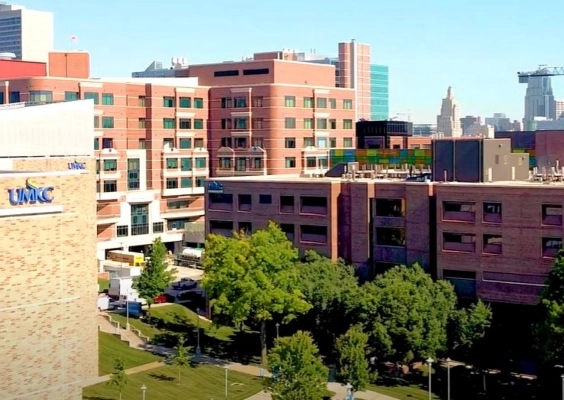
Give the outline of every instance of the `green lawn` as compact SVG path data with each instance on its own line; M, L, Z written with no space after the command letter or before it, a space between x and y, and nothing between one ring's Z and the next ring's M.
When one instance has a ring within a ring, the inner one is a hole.
M367 386L367 391L368 390L395 398L401 400L428 400L429 398L428 391L421 388L415 385L403 386L384 386L371 384ZM435 395L434 394L433 399L440 400L441 398Z
M148 352L131 348L125 343L110 333L99 332L99 375L105 375L112 372L116 358L119 357L123 360L126 369L160 360L160 358Z
M99 291L100 293L104 292L104 291L109 289L109 280L105 279L98 279Z
M148 371L128 376L128 383L122 394L122 400L133 400L142 398L140 387L144 384L147 388L146 395L147 399L154 400L190 399L198 400L224 399L225 393L225 372L221 367L200 365L195 367L186 367L182 369L181 382L178 382L178 368L174 366L164 366ZM228 399L233 400L243 400L262 390L263 386L259 378L229 371L228 376ZM83 400L113 400L118 398L118 393L114 387L103 383L83 389Z

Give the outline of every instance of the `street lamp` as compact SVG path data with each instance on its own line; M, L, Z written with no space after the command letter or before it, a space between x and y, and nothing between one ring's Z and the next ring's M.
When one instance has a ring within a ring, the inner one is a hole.
M432 364L434 360L432 358L428 358L426 361L428 364L428 375L429 379L428 388L429 396L429 400L432 400Z
M225 399L227 400L228 398L228 370L229 372L228 366L225 366Z
M129 330L129 302L126 297L126 329Z
M144 385L143 384L141 388L140 388L142 392L142 400L145 400L146 399L146 395L147 387Z
M275 324L276 328L276 338L279 339L279 329L280 325L278 322Z
M450 400L451 398L450 376L450 369L451 359L449 358L446 359L447 367L447 400Z
M561 374L562 382L562 399L564 400L564 373L562 376Z
M344 387L347 389L347 400L353 400L354 398L353 391L353 387L350 383L346 383L348 384Z
M198 307L196 311L197 313L197 340L196 355L198 361L201 353L200 342L200 310Z

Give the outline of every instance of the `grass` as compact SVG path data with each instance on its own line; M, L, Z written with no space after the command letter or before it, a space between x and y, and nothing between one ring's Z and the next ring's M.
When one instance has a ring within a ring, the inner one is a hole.
M100 293L104 292L104 291L109 289L109 280L105 279L98 279L99 291Z
M195 348L197 344L198 323L200 330L200 344L203 354L222 359L244 363L258 363L260 348L259 336L256 332L244 331L239 331L229 327L220 327L198 317L196 313L181 304L169 304L164 306L155 307L151 308L151 325L145 320L129 318L130 325L138 329L150 339L152 343L159 344L169 347L174 347L178 342L178 337L183 336L187 346ZM112 318L124 328L126 324L126 318L124 314L111 313Z
M119 357L123 360L126 369L160 360L160 358L148 352L131 348L125 343L110 333L99 332L99 375L105 375L110 373L113 371L116 358Z
M386 386L370 384L366 389L368 390L402 400L428 400L429 398L428 391L421 388L415 385L399 386ZM434 399L440 400L440 397L434 395L433 398Z
M136 399L142 398L140 388L144 384L147 388L146 397L152 400L191 399L198 400L223 399L225 395L225 372L221 367L198 365L200 366L182 368L181 381L178 383L178 368L174 366L164 366L148 371L128 376L128 382L122 394L123 400ZM230 400L243 400L257 393L263 389L262 381L258 378L236 372L228 371L228 394ZM114 387L102 383L83 389L83 400L112 400L117 398L118 393Z

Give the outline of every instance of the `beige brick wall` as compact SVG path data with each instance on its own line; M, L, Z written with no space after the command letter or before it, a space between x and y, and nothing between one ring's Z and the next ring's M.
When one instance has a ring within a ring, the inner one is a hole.
M0 365L0 399L51 400L82 399L83 380L98 375L98 339L96 315L97 280L96 247L96 201L94 161L81 159L79 163L87 161L89 172L66 175L35 176L31 178L40 185L55 186L53 205L61 205L65 208L62 214L8 217L0 217ZM68 171L67 163L75 159L24 159L14 161L14 168L21 171ZM42 207L39 205L25 205L13 206L9 204L7 189L24 186L28 174L23 173L8 177L0 177L0 208Z

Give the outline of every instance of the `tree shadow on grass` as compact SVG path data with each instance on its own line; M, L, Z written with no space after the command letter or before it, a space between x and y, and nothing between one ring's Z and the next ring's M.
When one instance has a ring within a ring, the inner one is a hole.
M152 373L147 376L160 381L165 381L169 382L177 380L175 378L164 374L160 374Z

